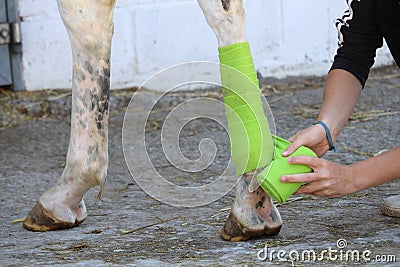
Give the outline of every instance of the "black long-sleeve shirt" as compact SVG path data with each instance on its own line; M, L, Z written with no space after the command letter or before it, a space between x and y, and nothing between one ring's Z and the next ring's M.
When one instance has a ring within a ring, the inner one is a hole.
M374 62L377 48L382 47L384 38L396 63L400 67L400 0L346 0L349 8L342 17L336 21L336 26L338 30L339 47L335 56L331 69L343 69L353 74L361 83L363 88L368 77L369 72Z

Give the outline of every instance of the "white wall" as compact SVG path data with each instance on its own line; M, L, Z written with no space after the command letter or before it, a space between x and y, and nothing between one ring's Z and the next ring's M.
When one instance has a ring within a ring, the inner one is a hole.
M111 80L113 89L139 85L147 78L166 67L184 62L195 60L218 61L216 38L206 23L202 13L195 0L117 0L115 15L115 34L113 39ZM328 69L337 46L337 35L333 20L342 15L346 7L344 0L309 0L305 1L283 0L247 0L247 36L251 46L257 70L265 76L282 78L287 75L324 75ZM71 54L66 32L58 14L56 1L40 0L19 0L23 46L23 73L26 89L31 90L50 88L70 88L71 78ZM385 48L379 51L377 61L378 65L392 63L389 51Z

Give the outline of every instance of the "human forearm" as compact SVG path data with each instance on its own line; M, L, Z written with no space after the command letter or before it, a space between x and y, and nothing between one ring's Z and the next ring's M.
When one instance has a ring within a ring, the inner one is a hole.
M384 153L378 156L370 158L366 160L350 165L355 183L356 191L360 191L361 190L379 185L393 180L400 178L400 145L394 149Z
M323 102L318 119L326 123L331 132L334 143L335 142L339 134L352 112L356 104L362 89L362 86L358 79L347 71L339 69L333 69L328 75L324 92Z

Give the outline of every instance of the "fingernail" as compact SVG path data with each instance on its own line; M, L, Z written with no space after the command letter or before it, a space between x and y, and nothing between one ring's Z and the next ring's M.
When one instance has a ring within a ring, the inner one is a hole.
M280 179L281 182L287 182L287 177L285 176L281 176Z
M286 150L283 152L282 153L283 156L287 156L288 155L288 151Z

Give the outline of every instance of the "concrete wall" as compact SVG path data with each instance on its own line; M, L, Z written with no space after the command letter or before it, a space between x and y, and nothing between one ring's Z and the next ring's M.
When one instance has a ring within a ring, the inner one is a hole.
M216 38L207 24L195 0L118 0L115 12L115 33L112 52L112 88L121 88L140 85L145 79L166 67L184 62L196 60L218 62ZM247 0L247 35L251 45L257 70L264 76L280 78L289 75L322 75L326 73L331 63L331 59L337 47L337 35L333 20L342 15L346 7L344 0L309 0L305 1L283 0ZM40 0L19 0L20 15L22 19L23 59L23 73L26 90L33 90L49 88L70 88L71 78L71 54L66 32L58 14L56 1ZM391 63L391 58L387 48L379 50L377 64Z

